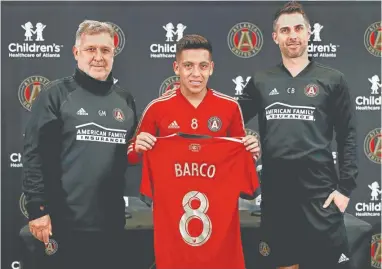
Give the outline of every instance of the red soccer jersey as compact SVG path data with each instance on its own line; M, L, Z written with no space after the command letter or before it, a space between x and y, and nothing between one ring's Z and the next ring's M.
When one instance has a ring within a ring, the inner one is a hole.
M245 129L242 114L239 104L233 98L208 88L206 95L198 107L196 108L180 93L180 88L167 96L162 96L152 101L146 108L143 113L139 124L136 131L136 135L142 132L147 132L155 136L161 136L161 137L180 132L194 134L207 135L217 137L240 137L245 136ZM128 153L130 163L135 163L140 160L134 150L135 136L129 147Z
M259 185L258 179L253 158L239 139L231 138L188 138L174 134L170 136L158 138L154 148L144 153L141 193L153 199L154 239L154 245L157 269L244 269L245 265L241 241L238 201L241 192L252 195Z

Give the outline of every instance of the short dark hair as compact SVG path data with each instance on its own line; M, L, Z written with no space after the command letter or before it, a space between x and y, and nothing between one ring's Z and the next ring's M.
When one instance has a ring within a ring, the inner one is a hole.
M301 14L304 18L308 26L310 25L310 23L308 17L303 8L301 4L300 4L296 1L289 1L291 2L287 2L281 9L277 11L274 17L273 28L274 32L276 29L276 27L277 21L281 15L286 14L290 14L297 13Z
M192 49L205 49L209 51L212 58L212 46L210 42L204 37L200 35L193 34L191 35L186 35L177 42L176 49L176 56L178 57L183 50Z

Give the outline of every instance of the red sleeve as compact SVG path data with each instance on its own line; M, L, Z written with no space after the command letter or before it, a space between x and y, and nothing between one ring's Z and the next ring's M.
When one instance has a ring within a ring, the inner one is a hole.
M151 173L150 164L147 152L144 152L143 155L142 171L142 175L140 189L140 193L143 195L148 197L152 199L152 182Z
M237 102L235 102L235 106L234 113L232 118L231 123L228 130L228 133L230 137L244 137L245 135L245 130L243 118L242 114L241 109Z
M154 106L152 101L146 108L143 112L139 123L137 127L134 135L130 141L127 153L128 155L128 162L131 164L136 164L140 162L141 158L140 154L135 151L135 145L136 137L139 133L144 132L150 133L151 134L155 136L157 128L156 127Z
M243 193L253 196L255 192L259 186L259 180L258 175L256 169L256 164L250 152L245 151L243 154L242 163L244 164L242 170L243 172L241 177L240 192Z

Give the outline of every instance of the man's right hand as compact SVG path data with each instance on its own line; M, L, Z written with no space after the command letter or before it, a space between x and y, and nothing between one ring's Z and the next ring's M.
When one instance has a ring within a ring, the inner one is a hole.
M36 239L37 239L43 242L44 242L46 246L49 242L49 236L52 236L52 231L51 220L49 215L45 215L41 217L30 221L29 222L29 227L30 231Z
M156 141L156 138L152 135L150 133L144 132L140 132L142 133L138 134L135 142L135 151L139 153L145 151L152 149Z

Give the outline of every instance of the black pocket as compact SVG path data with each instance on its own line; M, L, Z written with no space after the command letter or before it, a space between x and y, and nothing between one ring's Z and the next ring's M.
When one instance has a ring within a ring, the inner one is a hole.
M336 204L334 203L336 202L332 201L329 206L334 212L338 213L343 214Z

